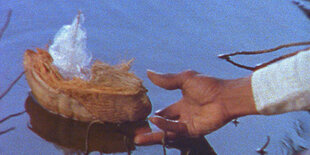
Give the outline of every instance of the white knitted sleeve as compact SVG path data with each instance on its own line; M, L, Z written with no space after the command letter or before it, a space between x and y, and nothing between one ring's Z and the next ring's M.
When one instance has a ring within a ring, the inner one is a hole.
M252 76L252 89L256 106L257 111L262 114L267 115L278 114L292 111L303 110L310 110L310 51L303 51L296 55L285 59L276 63L255 71Z

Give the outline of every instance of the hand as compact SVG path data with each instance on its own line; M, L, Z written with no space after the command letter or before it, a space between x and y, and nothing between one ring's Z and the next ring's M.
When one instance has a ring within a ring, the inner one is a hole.
M150 80L155 84L161 87L169 90L180 89L182 90L183 97L177 102L162 110L156 112L154 117L150 117L150 121L167 133L166 138L173 139L180 137L198 137L212 132L218 129L233 119L237 117L249 114L257 114L254 103L250 83L250 78L246 78L234 80L225 80L204 76L194 71L187 71L176 74L160 74L149 71L147 73ZM135 138L135 142L138 144L152 144L161 142L163 136L163 132L155 132L151 133L146 133L138 134ZM234 104L233 102L239 102Z

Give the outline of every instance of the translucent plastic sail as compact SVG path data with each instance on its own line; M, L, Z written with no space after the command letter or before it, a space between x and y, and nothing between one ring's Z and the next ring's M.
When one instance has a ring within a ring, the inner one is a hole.
M75 18L71 25L64 25L56 34L54 38L53 43L49 48L49 52L53 59L54 59L53 64L58 67L59 71L64 78L71 79L74 77L78 77L82 79L86 80L90 78L89 68L92 57L90 52L87 49L86 43L87 39L86 30L82 27L83 21L84 23L84 18L83 14L79 13Z

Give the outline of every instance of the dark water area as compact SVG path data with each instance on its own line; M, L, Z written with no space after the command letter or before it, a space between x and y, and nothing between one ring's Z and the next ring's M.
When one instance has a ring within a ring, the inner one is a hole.
M161 72L178 72L188 69L192 69L207 75L228 79L246 76L252 72L237 68L218 58L218 54L244 50L259 50L274 47L278 45L294 42L308 41L310 33L310 21L305 13L290 1L278 0L263 1L259 0L219 1L213 0L203 1L134 1L84 1L80 0L62 1L58 0L54 1L35 0L21 1L6 1L0 0L0 28L5 24L7 12L12 9L12 15L11 20L0 42L0 92L4 91L9 85L23 70L22 62L24 53L26 49L44 48L53 38L56 32L65 24L70 24L79 10L83 12L86 18L84 25L88 35L88 48L92 53L94 58L113 64L135 58L132 70L143 80L153 107L151 115L157 110L165 107L179 99L181 95L179 91L169 91L163 90L152 84L146 75L146 70L150 69ZM85 133L87 125L79 122L67 120L49 113L36 104L29 96L30 89L24 76L4 98L0 99L0 120L12 114L25 111L27 112L0 123L0 132L14 127L14 129L0 136L0 154L79 154L85 150ZM233 122L204 137L218 154L257 154L256 149L262 146L266 141L266 137L270 136L271 141L266 150L271 154L290 154L301 149L310 147L310 114L306 112L294 112L285 114L272 116L248 116L239 119L240 123L236 128ZM94 154L104 153L125 154L129 151L133 154L163 154L162 145L142 146L135 146L132 142L132 131L138 126L148 125L154 130L158 129L152 124L147 122L142 122L124 127L95 125L89 136L89 150ZM292 52L305 47L294 47L261 56L241 56L233 59L243 64L252 65L266 61L283 54ZM205 139L200 139L193 142L197 146L207 146ZM180 149L168 148L166 154L180 154Z

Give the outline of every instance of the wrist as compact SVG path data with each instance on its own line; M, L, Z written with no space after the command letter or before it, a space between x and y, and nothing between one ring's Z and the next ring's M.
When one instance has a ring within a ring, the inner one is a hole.
M222 101L224 104L227 110L227 112L232 119L237 118L242 116L259 114L256 109L255 103L252 91L251 82L251 76L248 77L230 80L226 80L224 81L224 85L221 96L222 97Z

